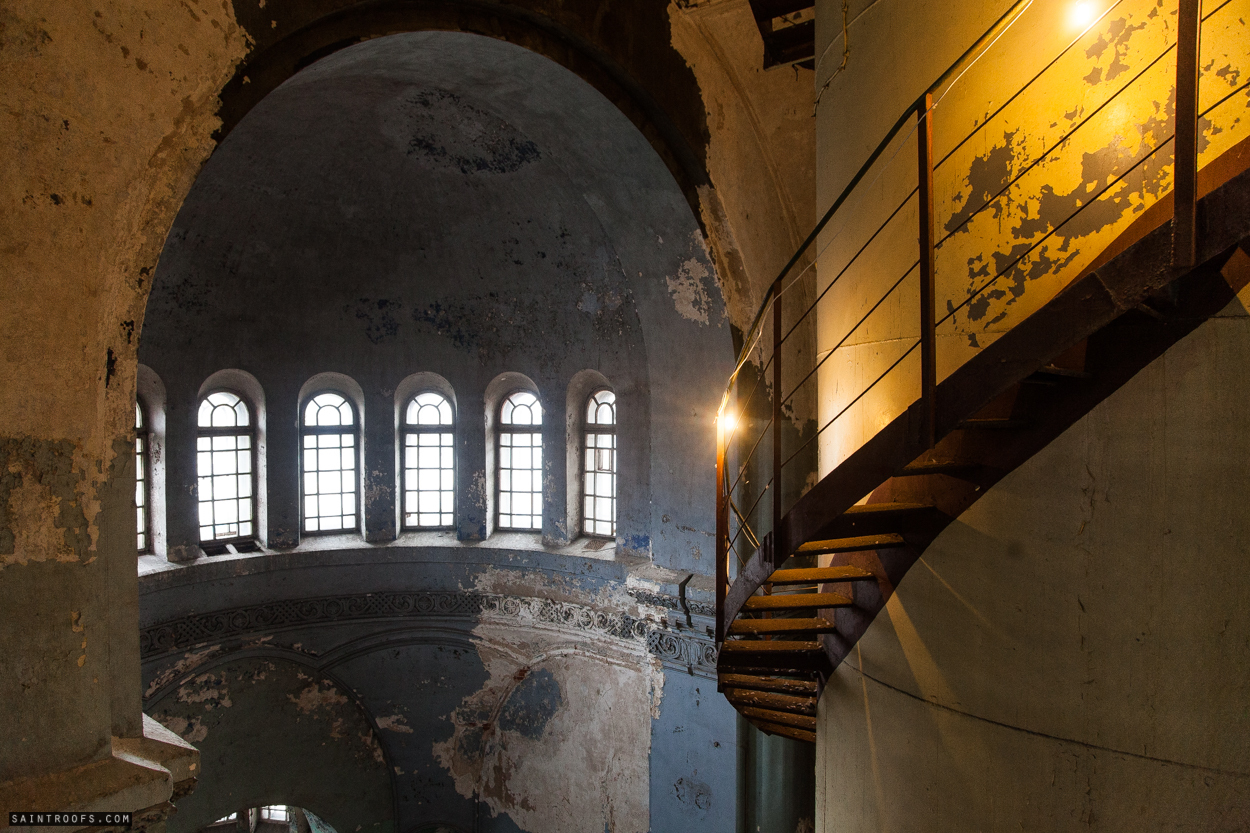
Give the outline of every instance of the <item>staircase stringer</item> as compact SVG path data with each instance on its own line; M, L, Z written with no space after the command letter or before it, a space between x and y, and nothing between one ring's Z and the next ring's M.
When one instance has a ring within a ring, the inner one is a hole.
M1137 224L1124 234L1135 241L1089 271L937 386L937 444L930 450L921 443L919 401L888 425L817 484L786 514L776 534L766 538L731 587L725 601L725 622L735 621L746 602L804 542L866 533L861 519L847 513L870 490L869 504L925 504L933 510L913 519L902 534L906 546L834 555L831 563L870 569L878 582L856 585L853 605L815 614L836 624L836 632L813 634L823 650L823 661L786 659L796 673L816 674L822 684L863 634L906 573L937 535L1000 479L1026 461L1170 347L1225 307L1250 281L1250 173L1245 170L1246 147L1231 152L1241 172L1208 184L1199 206L1199 267L1187 271L1173 266L1170 217L1142 217L1155 227L1146 231ZM1010 430L991 432L965 422L996 401L1027 412L1028 420L1000 419ZM1022 385L1041 370L1061 379L1062 394L1039 397L1019 393ZM1083 344L1084 368L1046 368L1049 362ZM924 474L923 464L945 463L949 473ZM824 585L817 592L837 592L846 585ZM725 673L744 667L722 662Z

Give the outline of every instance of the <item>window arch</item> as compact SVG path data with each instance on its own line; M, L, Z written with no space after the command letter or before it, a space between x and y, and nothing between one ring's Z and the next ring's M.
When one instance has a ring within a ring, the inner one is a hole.
M615 537L616 529L617 460L616 447L616 409L615 394L609 389L600 389L589 397L586 404L583 451L583 534L597 536Z
M542 526L542 407L535 393L521 389L504 399L500 407L498 432L498 488L497 517L499 529L524 530L540 530Z
M348 531L358 529L358 453L356 412L351 402L342 394L331 390L312 395L303 405L301 424L302 468L302 508L303 530L310 533Z
M248 402L234 392L220 390L207 394L200 402L197 418L197 467L200 540L204 542L252 539L255 535L255 460L254 419Z
M405 410L403 429L403 527L409 529L450 528L454 523L455 460L454 455L454 411L448 399L438 392L424 391L410 399Z
M135 496L137 531L137 552L142 553L152 552L152 534L150 516L150 440L149 423L145 415L141 400L136 397L135 414L135 471L136 487Z

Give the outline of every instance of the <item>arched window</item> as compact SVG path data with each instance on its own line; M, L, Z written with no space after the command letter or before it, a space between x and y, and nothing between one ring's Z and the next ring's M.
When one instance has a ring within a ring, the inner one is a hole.
M454 417L451 405L440 393L428 391L419 394L409 401L405 414L403 444L403 527L408 528L446 528L454 525Z
M141 402L136 399L135 440L135 464L136 482L135 501L137 513L137 548L139 553L148 553L151 548L151 538L149 512L150 503L149 496L150 479L149 466L149 436L148 425Z
M596 392L588 399L585 420L583 463L583 533L587 535L614 537L616 518L616 410L614 393L606 388Z
M303 471L303 528L305 532L325 532L355 530L358 526L357 499L358 488L357 465L357 438L355 409L345 397L335 392L323 392L310 398L304 407L301 432Z
M249 404L233 392L216 391L201 399L198 414L197 464L200 538L202 542L252 539L255 534L255 475L253 434L254 422Z
M542 407L534 393L522 390L509 395L501 405L498 432L498 527L502 529L525 530L542 529Z

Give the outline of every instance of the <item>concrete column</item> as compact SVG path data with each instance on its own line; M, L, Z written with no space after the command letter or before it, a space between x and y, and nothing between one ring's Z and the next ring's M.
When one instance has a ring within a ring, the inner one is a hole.
M170 378L167 383L165 458L166 480L166 494L167 556L170 561L188 561L202 555L199 544L197 470L196 465L196 417L198 405L198 385L194 380Z
M487 462L494 455L487 452L487 438L484 397L480 386L475 386L470 390L457 390L456 471L456 526L458 539L464 541L483 540L493 526L490 513L494 501L490 499L494 478L488 477Z
M101 511L97 517L99 532L97 549L106 571L107 601L108 683L113 737L140 737L143 731L140 691L141 679L140 659L137 651L121 649L138 632L139 620L137 573L137 526L135 504L135 459L133 443L119 438L113 441L114 454L108 478L100 492Z
M762 733L738 715L739 760L738 833L757 833L761 831L793 831L813 829L815 814L815 745Z
M365 411L368 415L362 430L362 453L364 538L371 543L385 543L395 540L397 535L396 520L396 505L398 484L395 453L394 406L393 395L384 395L372 386L366 393Z
M566 384L555 379L548 379L541 382L540 394L543 407L543 509L542 536L544 544L558 546L568 543L579 534L579 530L569 528L568 517L568 505L569 489L567 475L568 457L567 450L570 439L565 418Z
M276 379L266 381L266 441L262 450L265 456L267 475L266 493L263 497L268 521L267 547L274 549L290 549L298 545L300 538L300 448L298 428L298 380Z

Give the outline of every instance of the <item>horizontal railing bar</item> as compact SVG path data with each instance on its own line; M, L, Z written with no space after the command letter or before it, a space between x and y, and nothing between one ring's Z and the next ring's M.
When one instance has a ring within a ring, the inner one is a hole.
M783 467L794 459L808 445L814 441L830 426L869 392L921 344L919 340L910 348L868 386L862 391L849 403L823 426L782 463Z
M948 312L936 325L942 325L987 289L1057 232L1091 205L1095 204L1102 195L1151 158L1174 139L1170 134L1166 139L1109 183L1090 199L1014 259L999 272Z
M845 343L858 329L902 283L919 265L918 259L890 288L856 324L843 337L816 365L804 380L797 385L786 398L782 400L783 404L793 396L812 374L819 370L820 366L842 347Z
M927 95L936 94L937 90L958 70L963 69L963 65L971 59L974 53L979 53L988 41L997 39L1032 4L1032 0L1019 0L997 20L953 63L925 91L918 99L919 103ZM1014 18L1008 23L1008 17Z
M746 470L754 454L762 440L767 434L772 421L771 416L763 425L759 436L741 464L737 477L734 480L729 486L729 494L735 489L745 475Z
M1157 146L1110 182L1093 197L1066 218L1057 226L1045 235L981 287L974 292L937 322L940 325L949 319L1031 253L1042 243L1095 202L1105 193L1174 140L1174 135L1169 135ZM1230 92L1212 105L1198 114L1201 119L1219 106L1239 93L1244 92L1250 85L1249 81Z
M972 138L982 131L1005 109L1021 95L1056 63L1083 39L1090 31L1119 5L1124 1L1118 0L1075 38L1051 61L1021 87L996 110L977 126L934 165L934 170L938 168Z
M936 242L935 247L939 247L958 232L975 217L985 210L1014 186L1027 174L1043 162L1062 144L1067 141L1111 103L1114 102L1142 76L1176 48L1177 44L1173 43L1132 78L1116 92L1048 147L980 207Z
M817 307L824 297L857 260L876 238L893 220L918 192L918 188L913 188L912 190L856 253L803 313L782 339L782 343L793 333L807 316Z
M778 289L784 278L816 239L852 192L917 110L925 98L923 94L916 102L906 109L838 196L782 269L767 291L744 339L744 345L729 381L730 387L745 363L746 358L754 347L754 339L776 295L786 289ZM1005 13L926 90L926 94L931 93L965 63L987 40L998 35L1009 25L1006 21L1014 16L1012 24L1033 0L1018 0L1014 5ZM728 398L728 390L722 400L722 410Z

